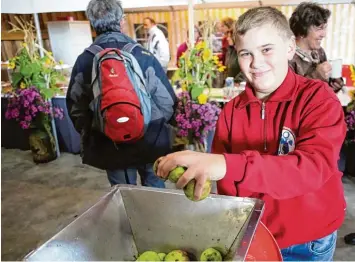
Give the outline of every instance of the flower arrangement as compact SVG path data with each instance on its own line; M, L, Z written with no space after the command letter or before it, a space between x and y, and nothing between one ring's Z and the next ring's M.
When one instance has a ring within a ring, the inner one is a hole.
M223 72L226 68L222 63L217 56L213 56L212 51L208 46L208 43L205 41L199 41L195 46L191 47L180 57L179 62L180 68L176 72L174 76L174 80L178 80L179 84L183 91L188 91L191 95L191 99L194 100L206 101L208 97L204 93L205 88L212 88L212 81L216 76L216 72Z
M5 114L5 119L14 119L20 123L21 128L25 129L45 123L45 128L50 132L49 119L53 117L61 119L63 118L63 110L60 108L53 108L53 114L49 102L45 100L36 87L33 86L28 88L22 89L18 89L14 91L13 95L8 97L8 105Z
M186 52L179 58L179 68L174 75L173 80L182 91L178 96L178 103L176 111L177 135L182 141L183 144L191 144L197 146L199 151L204 151L204 142L208 132L214 129L221 109L215 104L208 101L211 86L212 88L212 82L215 77L217 72L224 72L225 66L219 61L218 57L213 55L212 51L207 41L200 41L194 46L190 46Z
M190 96L189 92L185 91L178 95L179 100L178 105L176 112L176 120L178 129L177 136L187 139L190 145L196 142L203 144L206 136L209 131L213 130L217 122L219 114L221 110L216 104L212 103L194 103Z
M51 52L49 52L37 44L32 22L25 22L15 16L16 21L18 22L19 26L10 23L13 28L11 31L20 31L24 33L24 42L18 51L16 56L9 60L8 68L12 71L11 75L12 89L11 91L18 89L24 89L33 86L37 88L44 99L50 99L61 90L56 85L59 80L64 80L63 76L59 71L55 70L55 66L58 64L53 57ZM43 57L40 56L40 51L43 51Z
M24 41L16 56L9 60L8 68L12 70L11 76L12 88L7 90L7 95L9 99L6 115L6 119L14 119L19 122L21 127L25 129L42 126L50 130L49 124L51 117L63 118L63 110L59 108L54 108L52 113L49 100L60 90L56 86L57 82L64 77L54 68L57 64L51 53L40 47L36 42L34 28L31 22L26 22L16 17L15 18L19 26L10 23L13 28L11 31L20 31L24 33ZM42 58L39 53L41 49L44 54Z
M30 147L33 154L34 161L38 163L48 162L56 158L56 145L51 126L51 120L55 117L63 119L63 110L60 108L52 108L50 100L61 90L57 87L57 82L64 80L64 76L58 71L54 69L57 64L51 53L47 51L37 44L32 22L26 22L16 17L15 18L19 26L10 23L14 29L10 31L21 31L24 35L24 42L14 58L9 61L8 68L12 71L10 76L12 87L7 90L8 103L5 115L6 119L13 119L17 121L23 129L31 129L29 140ZM39 53L43 53L42 57Z

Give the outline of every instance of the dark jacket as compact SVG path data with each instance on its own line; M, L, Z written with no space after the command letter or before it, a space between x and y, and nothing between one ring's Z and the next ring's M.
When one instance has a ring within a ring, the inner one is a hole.
M289 63L289 64L295 73L311 79L319 79L325 82L328 82L328 79L324 79L316 70L317 66L318 65L328 60L327 59L325 52L323 48L313 51L311 55L309 55L306 53L301 49L297 47L296 52L293 58Z
M176 103L176 97L167 77L160 64L152 54L141 46L136 46L131 53L136 59L142 70L146 81L147 91L152 95L152 118L148 128L143 138L134 144L116 144L103 134L92 128L92 116L93 112L90 110L89 105L93 98L93 92L91 86L93 55L85 50L77 59L73 68L70 82L67 94L67 106L70 117L76 129L81 135L81 156L84 164L107 170L122 169L154 162L159 157L171 152L172 141L171 140L171 127L168 123L173 116ZM126 43L137 43L125 35L117 32L103 33L93 42L103 48L117 48L122 49Z

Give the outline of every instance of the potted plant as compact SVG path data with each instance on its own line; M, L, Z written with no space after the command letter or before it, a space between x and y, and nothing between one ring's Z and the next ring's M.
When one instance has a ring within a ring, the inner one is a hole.
M51 104L51 100L59 91L56 85L58 81L63 79L61 74L55 70L56 62L51 53L40 47L36 42L34 28L31 22L26 22L16 17L15 18L19 26L12 24L14 31L21 31L24 35L24 41L17 53L9 62L8 67L11 71L10 76L12 85L12 89L7 91L8 104L5 116L8 119L13 119L17 121L23 129L30 129L29 142L31 150L33 154L33 158L36 163L41 163L50 161L56 158L56 146L51 127L51 121L53 117L63 118L63 110L59 108L52 108ZM40 57L40 50L44 55Z

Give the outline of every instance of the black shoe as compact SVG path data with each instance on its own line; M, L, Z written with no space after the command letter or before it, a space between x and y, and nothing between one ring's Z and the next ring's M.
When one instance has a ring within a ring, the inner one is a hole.
M349 234L344 237L345 243L351 245L355 245L355 233L351 233Z

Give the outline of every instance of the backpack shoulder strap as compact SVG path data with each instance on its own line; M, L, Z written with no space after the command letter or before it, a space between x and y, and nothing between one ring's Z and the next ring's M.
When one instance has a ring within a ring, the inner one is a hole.
M140 44L136 43L128 43L124 45L122 49L122 51L124 51L128 53L131 53L135 47L140 46Z
M94 56L98 53L104 50L103 48L97 45L91 45L91 46L85 49L87 51L94 55Z

